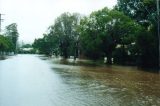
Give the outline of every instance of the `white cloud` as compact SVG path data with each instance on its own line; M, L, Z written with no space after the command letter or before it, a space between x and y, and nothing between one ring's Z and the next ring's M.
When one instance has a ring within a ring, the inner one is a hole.
M65 12L76 12L87 15L91 13L91 12L102 8L107 6L107 7L111 8L116 4L116 0L0 0L0 13L4 13L5 15L2 17L5 19L3 23L2 22L3 27L11 23L16 22L18 25L18 30L20 34L20 40L22 40L25 42L34 42L32 41L36 38L42 37L42 34L46 31L47 27L53 23L56 17Z

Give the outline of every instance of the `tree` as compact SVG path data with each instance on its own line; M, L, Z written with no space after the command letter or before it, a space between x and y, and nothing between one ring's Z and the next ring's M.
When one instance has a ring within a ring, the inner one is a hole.
M138 61L142 61L138 64L145 67L158 67L158 42L157 25L156 0L118 0L118 5L115 7L120 11L121 11L126 15L130 17L134 20L138 22L143 27L142 33L139 34L136 38L137 40L136 45L138 49L138 53L136 54L139 54L138 59ZM147 54L149 55L146 55Z
M98 34L97 26L95 20L94 20L90 17L84 17L81 21L81 23L79 27L80 35L80 40L81 50L81 54L83 54L87 57L91 59L97 60L98 59L102 57L102 49L101 51L102 40Z
M6 37L2 35L0 35L0 52L5 52L9 52L13 50L13 46L9 39ZM1 53L0 54L1 56Z
M81 33L82 47L83 45L84 49L88 55L93 57L94 58L98 58L104 56L106 56L108 61L107 60L108 64L111 64L111 60L113 53L113 52L118 44L123 46L121 47L125 48L123 47L130 44L136 39L134 39L136 34L140 28L140 27L137 23L126 16L121 12L114 10L109 10L108 8L104 8L104 9L97 11L93 12L90 16L89 18L86 18L82 20L81 25L82 28Z
M120 11L124 12L124 14L130 17L135 20L140 24L146 27L147 29L148 25L149 27L151 23L155 23L156 17L156 1L154 0L118 0L117 3L118 1L117 5L118 4L116 8Z
M13 23L7 26L6 27L6 33L5 34L10 40L13 44L14 52L16 52L17 47L16 49L17 46L18 36L19 36L17 28L17 24L15 23Z
M50 43L48 43L47 39L46 41L46 36L42 37L44 38L35 39L35 40L32 46L36 49L39 50L39 53L42 54L50 55L50 45L49 47Z
M75 49L77 49L77 47L75 46L78 41L78 36L79 36L77 31L77 27L80 22L80 15L76 13L72 14L68 13L64 13L58 17L55 21L55 24L49 27L48 39L54 48L53 49L53 50L56 54L58 50L60 54L60 55L64 57L65 58L66 58L70 55L75 55Z

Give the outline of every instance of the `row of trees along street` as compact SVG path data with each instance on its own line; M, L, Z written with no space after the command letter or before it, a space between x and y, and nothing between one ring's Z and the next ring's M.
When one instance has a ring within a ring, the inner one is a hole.
M53 25L48 28L47 33L44 34L43 38L35 39L33 46L40 53L48 55L54 55L58 56L59 55L65 58L69 58L67 57L71 56L91 59L95 60L104 59L104 57L107 57L107 63L112 65L112 58L115 64L130 65L136 65L146 67L158 68L158 46L157 25L156 2L153 0L142 0L144 1L136 0L118 0L118 4L112 9L104 8L100 10L92 12L89 16L83 16L77 13L64 13L58 17L55 21Z
M7 26L6 25L5 32L5 33L1 35L0 36L0 56L4 56L3 55L12 53L13 54L17 52L17 43L18 37L19 33L18 35L17 24L15 23L13 23L11 24Z

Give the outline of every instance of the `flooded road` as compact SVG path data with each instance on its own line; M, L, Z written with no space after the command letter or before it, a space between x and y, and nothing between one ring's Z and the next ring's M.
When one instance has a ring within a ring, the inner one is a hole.
M103 66L81 66L60 64L52 59L46 59L40 56L36 55L17 55L5 60L0 60L0 106L160 106L160 74L140 71L136 68L132 67L110 66L111 67Z

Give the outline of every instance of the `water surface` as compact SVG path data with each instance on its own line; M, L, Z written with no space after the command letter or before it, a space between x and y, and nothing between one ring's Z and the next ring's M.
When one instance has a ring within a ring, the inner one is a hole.
M0 60L0 106L160 106L160 74L155 73L151 73L139 70L137 68L133 67L109 66L111 67L103 66L81 66L61 64L56 60L52 59L48 59L38 55L17 55L5 60Z

